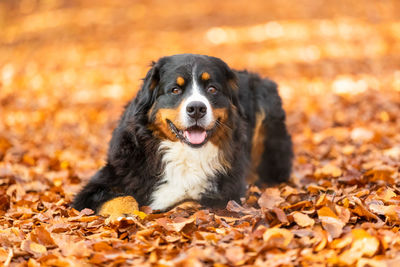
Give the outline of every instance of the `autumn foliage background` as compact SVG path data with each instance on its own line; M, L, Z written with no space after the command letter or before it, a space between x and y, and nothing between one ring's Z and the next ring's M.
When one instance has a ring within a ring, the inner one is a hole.
M370 1L345 0L331 1L304 0L292 1L211 1L156 0L152 1L9 0L0 2L0 262L5 266L80 266L98 264L190 266L231 266L235 265L284 266L350 265L365 266L397 266L400 261L400 175L400 3L394 0ZM192 209L178 208L163 214L150 214L113 225L85 210L80 213L69 207L74 194L104 162L108 140L125 103L135 95L151 61L162 56L186 52L213 55L221 58L234 68L256 71L278 82L287 114L287 123L293 138L296 156L291 182L273 188L263 189L252 186L242 203L230 202L225 210Z

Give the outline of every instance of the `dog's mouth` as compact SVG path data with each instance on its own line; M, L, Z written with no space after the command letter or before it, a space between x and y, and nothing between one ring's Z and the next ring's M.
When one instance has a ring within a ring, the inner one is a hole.
M197 125L192 126L183 130L178 129L170 120L166 120L171 129L174 134L183 142L193 147L199 147L205 144L209 139L213 132L215 128L215 126L209 130Z

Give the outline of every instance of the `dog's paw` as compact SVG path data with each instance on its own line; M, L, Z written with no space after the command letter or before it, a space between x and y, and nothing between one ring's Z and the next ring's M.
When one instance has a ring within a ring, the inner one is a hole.
M116 224L122 221L132 222L138 217L143 219L146 215L144 213L139 211L138 202L131 196L125 196L121 197L118 197L110 200L103 204L99 212L99 215L107 217L106 222L107 224L111 223Z

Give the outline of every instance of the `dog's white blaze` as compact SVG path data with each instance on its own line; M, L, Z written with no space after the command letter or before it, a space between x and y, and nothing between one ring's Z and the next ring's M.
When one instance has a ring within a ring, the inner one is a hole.
M199 148L193 148L181 142L174 142L168 140L161 142L160 148L164 153L162 160L164 164L164 172L161 177L162 183L152 194L152 201L150 205L152 209L159 210L163 210L170 207L179 202L185 200L199 200L202 193L206 190L216 190L209 178L218 172L225 172L224 164L221 164L223 156L217 146L209 142Z
M207 114L206 112L204 123L206 124L203 126L207 127L212 123L214 119L213 117L211 105L208 100L201 92L199 85L196 80L195 75L193 72L192 79L192 93L184 102L181 110L180 111L180 118L183 123L184 126L190 126L190 124L188 120L188 116L186 112L186 108L188 104L194 101L198 101L203 103L206 105L207 109Z

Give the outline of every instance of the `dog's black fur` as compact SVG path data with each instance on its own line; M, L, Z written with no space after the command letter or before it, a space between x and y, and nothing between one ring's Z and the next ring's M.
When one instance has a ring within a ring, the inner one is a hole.
M223 151L228 164L224 173L217 171L213 177L207 177L217 190L204 190L198 200L202 205L210 207L224 207L229 200L238 200L244 195L246 187L246 178L250 173L253 136L257 121L257 114L265 113L261 123L264 132L263 151L258 166L253 166L261 182L268 184L272 184L286 181L290 174L293 154L291 139L285 125L285 115L277 89L277 85L269 79L262 79L256 74L240 71L231 70L224 62L217 58L199 55L185 54L161 58L158 62L154 64L146 76L141 89L133 100L127 105L118 125L114 131L110 142L106 165L97 172L75 198L72 206L79 210L89 208L98 211L104 203L119 196L133 196L141 206L152 204L152 193L160 186L164 165L162 161L163 153L159 148L161 142L171 137L152 127L155 117L154 107L176 109L180 102L168 94L168 87L171 81L175 81L176 77L174 73L179 72L185 77L195 68L206 68L211 77L215 79L220 91L219 96L208 96L213 108L224 107L228 115L226 125L230 129L228 134L215 144ZM185 72L184 68L191 69Z

